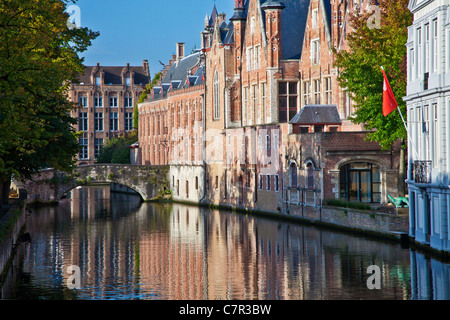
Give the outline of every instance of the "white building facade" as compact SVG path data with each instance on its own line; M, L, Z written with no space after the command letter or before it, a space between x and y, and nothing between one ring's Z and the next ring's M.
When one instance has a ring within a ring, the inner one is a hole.
M408 146L408 178L410 205L410 236L414 237L416 241L442 251L450 251L450 100L450 0L411 0L408 7L414 16L414 23L408 28L407 57L407 94L404 98L407 104L408 129L409 133Z

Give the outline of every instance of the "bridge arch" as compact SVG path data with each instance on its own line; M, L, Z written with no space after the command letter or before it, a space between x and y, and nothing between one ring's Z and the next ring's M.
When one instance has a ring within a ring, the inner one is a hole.
M129 186L124 185L113 181L96 181L90 183L82 184L74 186L70 186L68 190L64 192L64 190L61 191L60 198L54 200L60 200L64 198L67 194L76 189L80 187L88 187L93 186L91 187L100 186L105 186L110 185L111 189L111 191L117 191L114 188L113 184L128 188L130 190L135 194L140 197L141 201L145 201L144 196L138 191ZM120 192L124 192L123 190L119 190Z
M169 190L168 173L168 166L150 166L128 165L104 164L96 164L92 165L85 165L77 167L72 175L65 174L51 169L47 169L43 170L31 180L25 181L25 186L27 193L27 202L38 200L45 202L50 201L58 201L69 191L79 186L114 183L125 186L139 194L143 201L150 201L155 200L161 196L164 190Z

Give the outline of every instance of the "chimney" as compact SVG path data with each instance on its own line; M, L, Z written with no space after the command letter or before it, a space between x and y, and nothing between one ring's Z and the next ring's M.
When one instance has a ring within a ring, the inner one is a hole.
M150 74L149 69L149 65L148 60L144 59L146 60L143 60L143 67L144 71L147 76Z
M184 43L178 42L176 45L176 60L177 62L183 58L184 58Z

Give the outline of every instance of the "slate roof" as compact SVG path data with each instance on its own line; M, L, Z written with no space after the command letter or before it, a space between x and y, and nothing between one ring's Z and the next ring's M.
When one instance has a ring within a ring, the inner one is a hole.
M286 60L289 59L300 59L308 14L309 4L310 6L310 0L259 0L260 2L261 11L260 11L264 29L265 29L265 12L263 9L264 6L271 7L284 6L282 13L282 42L283 46L282 51L282 59ZM249 0L246 0L244 5L245 11L235 10L235 15L230 20L246 18L248 14Z
M300 59L303 45L303 42L307 19L310 0L282 0L285 7L282 12L282 59ZM262 0L260 1L264 2L266 1Z
M179 60L172 63L164 77L161 81L161 86L153 88L153 99L159 99L166 96L168 91L173 91L179 89L187 88L196 85L203 84L202 76L205 70L204 64L200 63L200 57L201 51L199 50ZM163 95L161 97L161 87L163 91Z
M303 124L307 125L316 124L341 124L341 122L337 107L336 105L305 105L290 121L290 123L295 124Z
M102 71L104 72L104 84L107 85L111 84L114 85L122 85L122 72L128 70L134 73L134 85L144 85L149 83L150 77L147 73L143 66L103 66L99 64L95 66L86 66L83 74L78 77L79 81L76 83L83 83L87 85L91 84L91 75L93 72Z

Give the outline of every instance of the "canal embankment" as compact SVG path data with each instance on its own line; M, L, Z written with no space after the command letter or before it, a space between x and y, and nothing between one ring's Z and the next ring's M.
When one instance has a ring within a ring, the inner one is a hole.
M25 229L28 213L26 204L22 201L16 200L6 207L2 209L0 216L0 283L3 282L4 273L8 268L15 249L17 245L21 240Z

